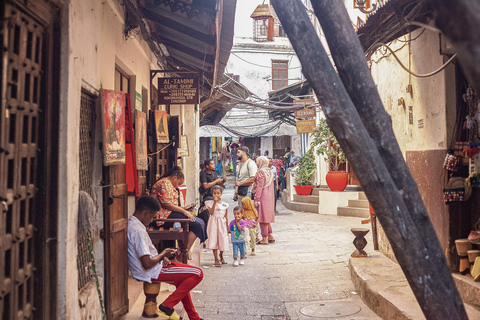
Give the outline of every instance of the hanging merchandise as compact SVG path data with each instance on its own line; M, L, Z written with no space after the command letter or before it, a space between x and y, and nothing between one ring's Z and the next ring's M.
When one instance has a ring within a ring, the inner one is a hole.
M472 194L472 187L466 183L465 178L459 177L455 177L450 179L445 189L443 190L445 203L448 204L455 202L468 201Z
M444 200L446 204L449 204L455 202L459 202L464 201L465 192L464 188L459 188L455 189L445 189L443 190L444 196Z
M216 146L217 152L222 152L223 141L223 137L217 137L216 140Z
M454 155L452 151L450 150L446 157L444 161L444 168L450 171L452 171L454 172L458 170L458 168L460 161L459 157Z
M212 153L217 152L216 142L216 138L215 137L211 137L211 151Z

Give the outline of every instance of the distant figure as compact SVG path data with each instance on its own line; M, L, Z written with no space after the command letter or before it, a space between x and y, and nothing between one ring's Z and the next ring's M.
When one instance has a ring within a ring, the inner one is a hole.
M262 156L257 159L258 170L254 180L254 190L255 194L254 199L254 205L258 212L261 231L261 234L263 238L260 244L266 244L275 242L273 235L271 224L275 221L274 208L274 177L269 165L269 160L265 157Z
M258 222L258 214L253 204L252 200L248 197L244 197L241 202L242 202L243 214L244 220L246 224L245 232L246 244L250 246L251 250L251 255L253 256L255 255L256 239L256 230Z
M267 149L264 153L264 156L268 157L269 156L269 152Z
M238 181L235 182L235 191L234 200L238 200L238 205L241 205L241 201L243 197L249 196L251 193L252 187L257 170L257 166L253 160L249 158L248 154L249 150L247 146L241 146L237 151L237 156L240 161L238 177Z
M290 162L291 164L296 165L298 162L298 157L293 150L289 153L291 153L291 157Z
M284 159L284 167L287 168L288 168L290 163L291 163L291 156L290 147L286 147L285 150L286 153L285 153L283 161Z
M276 210L277 196L277 190L279 189L278 178L279 177L278 174L276 166L273 166L273 161L270 157L269 160L269 168L271 169L272 173L274 176L274 180L273 184L274 186L274 212L277 213L278 213L277 208Z

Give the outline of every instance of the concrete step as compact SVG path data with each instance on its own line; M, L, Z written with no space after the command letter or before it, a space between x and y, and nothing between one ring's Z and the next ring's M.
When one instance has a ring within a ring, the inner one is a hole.
M365 218L369 218L369 209L353 207L338 207L337 210L337 215L340 216L348 216Z
M313 188L312 191L311 195L313 195L318 196L321 189L322 188Z
M370 252L367 250L369 256L365 258L349 258L349 268L351 273L351 277L357 292L366 305L379 316L383 319L410 320L423 320L425 317L408 283L400 266L386 257L378 251ZM469 305L461 293L465 308L469 319L480 319L480 312L475 306ZM460 292L462 290L454 276L455 281ZM478 305L478 298L472 297L470 298L477 301L475 305Z
M348 207L366 208L369 208L369 204L368 200L348 200Z
M361 200L368 200L364 192L359 192L359 194L358 199Z
M294 199L294 201L298 202L309 203L319 204L319 196L311 195L306 196L304 195L293 195Z
M285 206L286 208L291 210L307 212L318 213L318 202L317 204L302 202L293 201L291 202L286 202Z

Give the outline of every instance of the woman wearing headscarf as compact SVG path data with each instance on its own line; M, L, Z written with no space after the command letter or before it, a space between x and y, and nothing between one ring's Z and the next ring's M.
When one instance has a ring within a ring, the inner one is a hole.
M273 237L271 223L275 222L274 221L274 187L273 185L274 177L270 168L269 167L269 158L262 156L257 158L256 162L258 170L254 180L254 188L255 194L254 201L254 205L258 212L261 231L261 234L263 238L260 244L265 244L272 243L276 240Z

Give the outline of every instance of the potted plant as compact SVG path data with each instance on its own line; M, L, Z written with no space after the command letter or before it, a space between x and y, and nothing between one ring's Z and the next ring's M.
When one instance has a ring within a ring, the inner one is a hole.
M329 171L326 176L326 182L331 191L342 191L346 188L348 180L348 175L346 171L339 171L339 166L346 162L346 157L331 129L327 123L326 119L321 119L311 136L313 137L312 147L317 147L317 154L323 156L325 161L329 164Z
M299 160L296 170L294 172L294 176L296 185L294 185L297 195L310 195L314 186L310 180L310 177L314 174L316 170L316 166L314 153L314 149L310 148Z

